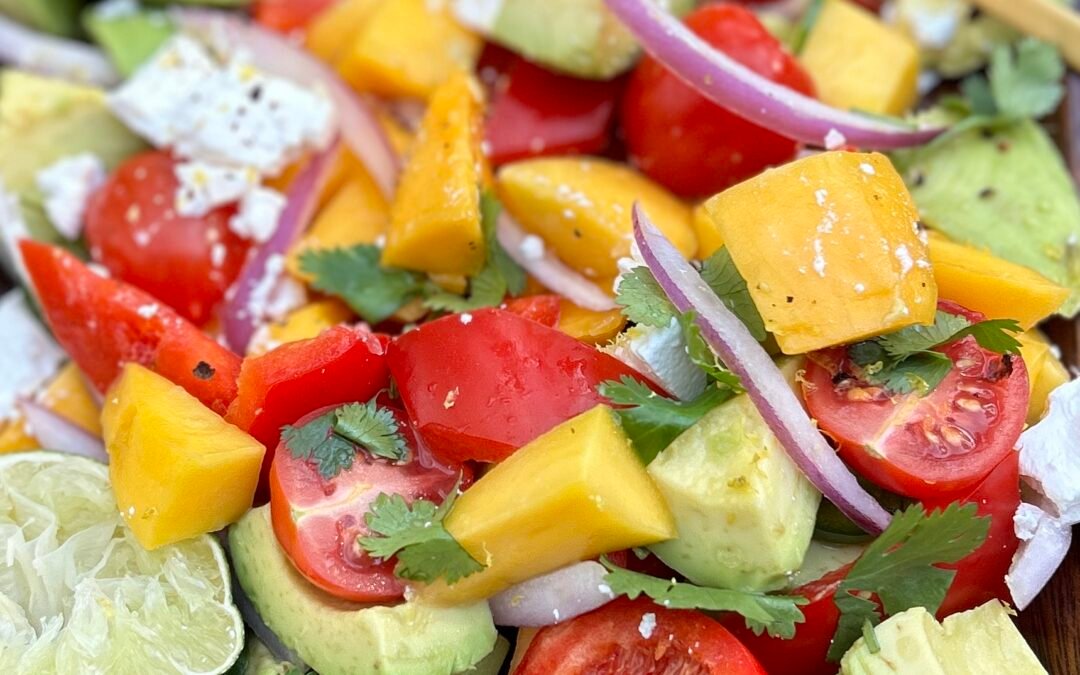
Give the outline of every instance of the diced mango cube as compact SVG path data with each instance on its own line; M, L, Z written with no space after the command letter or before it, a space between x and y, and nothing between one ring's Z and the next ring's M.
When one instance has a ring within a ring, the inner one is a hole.
M390 226L381 260L383 265L437 273L474 274L483 266L485 256L480 209L480 190L484 174L484 159L480 149L482 105L482 94L478 83L466 73L458 73L435 93L425 115L411 156L403 172L391 209Z
M916 101L919 67L918 45L905 34L885 24L875 15L847 0L826 0L798 59L814 80L819 98L826 103L842 109L856 109L879 114L900 115Z
M626 318L619 309L596 311L583 308L563 298L560 303L560 311L558 329L576 339L591 344L603 344L613 339L622 329L626 322Z
M289 313L281 323L271 323L256 333L248 352L248 356L255 356L266 352L282 344L316 337L325 330L353 319L354 314L346 305L335 299L324 299L309 303Z
M141 545L150 550L218 529L240 518L251 506L265 449L263 445L246 433L228 423L180 387L140 365L129 362L107 395L101 419L106 447L110 458L110 477L119 510Z
M705 260L723 246L723 241L715 223L709 215L704 203L696 207L692 213L692 224L698 243L698 257Z
M340 0L316 16L306 28L305 43L308 50L327 63L335 64L356 38L366 21L380 4L381 0Z
M940 297L954 301L965 307L982 313L991 319L1003 318L1014 319L1026 330L1057 311L1070 295L1070 290L1056 284L1029 268L1005 260L978 248L952 242L940 235L931 233L929 240L929 254Z
M609 407L598 406L546 432L489 471L460 497L445 521L448 530L472 556L488 567L449 586L441 582L426 587L423 592L439 603L456 604L489 597L518 582L606 552L658 542L676 536L671 514Z
M424 98L430 95L457 70L472 70L483 44L481 39L458 24L450 14L449 3L426 0L393 0L380 3L372 14L365 19L351 46L341 57L337 67L344 78L356 89L384 96Z
M1028 410L1026 419L1028 424L1033 424L1041 418L1046 409L1050 392L1070 379L1068 371L1053 350L1049 341L1039 330L1032 329L1018 336L1021 346L1021 354L1028 372L1030 395Z
M59 371L42 392L38 402L95 435L101 435L100 416L100 407L87 385L85 378L74 362L70 362ZM37 449L40 445L25 420L20 416L12 419L0 432L0 453Z
M624 165L596 158L545 158L521 161L504 166L497 174L497 189L503 204L524 229L540 236L560 259L589 278L607 281L617 276L617 259L629 256L632 237L632 205L639 201L651 219L685 256L691 257L697 252L698 244L691 225L691 209L665 189Z
M937 291L924 244L917 234L917 211L903 182L887 158L876 153L825 152L765 172L711 198L706 205L769 331L773 332L783 353L796 354L854 341L915 324L932 323L935 314Z

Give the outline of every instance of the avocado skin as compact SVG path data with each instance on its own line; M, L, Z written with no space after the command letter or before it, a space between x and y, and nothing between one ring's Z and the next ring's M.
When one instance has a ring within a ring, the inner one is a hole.
M366 606L344 602L314 587L295 570L277 543L271 524L269 506L251 511L230 528L229 539L234 568L240 584L265 622L282 642L322 675L448 675L470 669L493 650L497 634L486 602L454 607L435 607L413 600L393 606Z
M1002 258L1027 267L1073 291L1058 313L1069 318L1080 312L1080 206L1073 181L1047 133L1031 119L1007 123L991 123L947 136L922 148L892 153L892 158L916 202L923 222L955 241L985 249Z
M80 9L83 4L82 0L0 0L0 14L6 14L17 21L37 30L67 37L73 36L79 31L78 17Z

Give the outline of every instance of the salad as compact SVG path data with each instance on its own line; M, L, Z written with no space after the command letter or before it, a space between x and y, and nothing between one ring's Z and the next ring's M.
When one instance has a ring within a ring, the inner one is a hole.
M1020 675L1067 671L1063 657L1029 644L1015 623L1064 564L1080 514L1080 380L1076 369L1080 280L1080 78L1080 17L1056 0L725 0L145 0L0 0L0 261L8 290L0 298L0 669L12 674L633 675Z

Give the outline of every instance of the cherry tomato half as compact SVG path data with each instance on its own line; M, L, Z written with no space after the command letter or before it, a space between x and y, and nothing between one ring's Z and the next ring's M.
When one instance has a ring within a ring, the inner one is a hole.
M441 466L418 452L413 433L402 413L395 411L401 431L406 438L411 452L410 462L399 464L373 457L360 449L352 467L329 480L323 478L313 463L295 458L284 445L278 445L270 471L271 519L279 543L296 568L315 585L335 596L354 602L391 602L403 596L404 586L393 574L395 560L377 561L358 545L357 538L369 533L364 517L378 494L399 494L409 502L421 498L441 502L461 475L464 481L472 477L466 468ZM296 423L300 426L335 408L330 406L313 412Z
M258 0L252 9L253 17L259 24L279 32L286 33L305 28L317 15L332 5L336 0Z
M134 156L122 164L88 203L85 230L92 257L115 277L139 287L169 305L186 318L201 326L207 322L242 267L249 245L228 229L228 223L235 210L234 206L220 207L201 217L180 217L174 207L178 181L174 173L175 160L166 152L151 151Z
M754 175L769 166L783 163L794 158L797 148L796 143L752 123L707 100L650 57L646 55L633 72L623 100L622 127L632 160L648 175L678 194L690 197L708 196ZM704 6L688 15L685 21L688 27L712 46L764 77L807 95L814 95L813 84L809 76L786 50L764 27L752 12L740 6L721 3Z
M980 347L972 336L938 349L956 364L942 382L926 397L916 393L896 395L853 376L854 369L843 347L810 355L803 392L811 413L826 434L838 443L842 458L864 476L885 489L914 498L929 499L973 487L993 469L1013 447L1024 425L1029 393L1027 372L1021 357L997 354ZM984 317L943 301L939 309L977 321Z
M666 609L645 598L634 600L620 598L600 608L564 623L542 629L535 635L514 675L650 675L662 673L692 673L696 675L765 675L765 671L750 652L720 623L697 611Z

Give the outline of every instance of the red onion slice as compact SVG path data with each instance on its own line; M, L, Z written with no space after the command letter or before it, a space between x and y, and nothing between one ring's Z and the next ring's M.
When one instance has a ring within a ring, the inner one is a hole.
M520 627L542 627L565 621L607 604L614 596L611 590L603 580L608 571L599 563L593 560L577 563L518 584L489 599L489 603L496 625Z
M365 166L385 197L389 200L393 197L399 169L399 159L369 105L350 89L332 69L300 46L283 36L246 21L234 15L212 10L184 9L178 8L169 13L181 27L211 36L215 41L232 49L239 47L250 51L255 63L267 72L306 86L323 87L334 103L339 120L340 134L346 145Z
M1072 540L1071 527L1036 505L1023 503L1018 509L1014 519L1016 534L1021 543L1013 559L1005 580L1017 610L1023 610L1031 603L1051 579L1066 557Z
M102 51L90 45L40 33L6 18L0 13L0 63L37 73L87 83L106 86L119 82L119 75L109 60Z
M24 417L34 438L46 449L77 455L108 464L109 458L101 439L66 417L35 401L28 399L20 399L17 404Z
M766 79L710 46L654 0L605 0L608 7L637 38L646 51L703 96L742 117L786 137L811 145L833 149L847 143L870 149L891 149L923 144L943 132L941 128L912 130L834 108Z
M633 210L635 238L645 262L675 307L683 312L693 310L697 315L697 322L707 343L740 381L761 415L794 462L817 489L849 518L871 534L878 534L888 526L891 517L860 485L817 429L782 374L765 351L736 316L727 308L705 283L697 272L650 221L638 203Z
M267 277L275 273L272 262L276 260L280 265L282 255L286 255L293 244L306 229L317 208L320 194L334 166L338 143L334 141L330 148L315 155L293 180L288 191L286 204L274 233L267 241L250 254L239 276L227 295L223 313L224 335L228 347L239 354L244 354L256 330L258 318L251 310L250 304L257 288L264 284L276 281Z
M548 289L561 295L580 307L595 311L607 311L617 307L612 298L591 281L559 260L544 244L542 239L526 233L509 214L504 211L500 214L497 224L497 236L500 243L512 259Z

